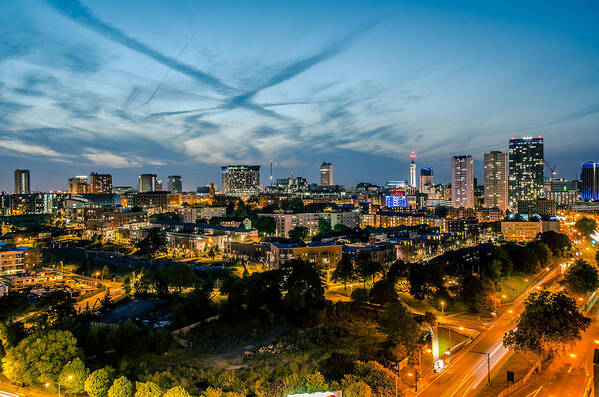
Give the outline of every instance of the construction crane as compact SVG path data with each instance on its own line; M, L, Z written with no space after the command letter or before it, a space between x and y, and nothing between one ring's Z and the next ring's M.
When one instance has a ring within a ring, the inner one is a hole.
M552 166L548 161L545 161L545 164L550 171L551 176L550 179L552 181L557 173L556 166Z

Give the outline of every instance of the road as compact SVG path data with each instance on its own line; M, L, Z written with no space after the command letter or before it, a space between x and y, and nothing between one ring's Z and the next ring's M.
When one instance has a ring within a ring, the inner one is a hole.
M582 340L577 343L573 350L561 357L557 358L546 367L542 369L542 377L533 377L528 385L520 392L514 396L526 396L536 394L537 397L549 397L554 396L566 397L583 396L587 382L587 378L593 369L593 357L594 349L599 347L599 305L596 304L588 315L592 320L591 327L584 333Z
M539 280L531 285L528 290L513 302L508 308L487 331L483 333L454 360L449 367L439 374L431 375L429 379L425 377L422 387L416 395L442 397L466 396L473 395L478 386L487 379L487 355L475 353L489 353L491 369L504 358L508 351L502 344L502 340L505 333L517 325L518 317L524 310L523 302L529 293L543 286L551 286L556 278L561 275L560 266L556 266Z

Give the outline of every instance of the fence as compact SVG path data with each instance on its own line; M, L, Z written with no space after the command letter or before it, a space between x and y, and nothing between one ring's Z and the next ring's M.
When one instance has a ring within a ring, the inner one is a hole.
M530 378L534 373L540 372L541 364L541 360L537 360L531 369L527 372L525 376L517 382L507 388L497 395L497 397L505 397L509 395L518 391L524 387Z

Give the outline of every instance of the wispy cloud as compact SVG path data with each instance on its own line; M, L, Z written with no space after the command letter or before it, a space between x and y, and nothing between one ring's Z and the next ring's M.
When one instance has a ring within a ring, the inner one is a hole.
M48 148L44 146L33 144L29 142L24 142L19 140L13 139L0 139L0 147L6 149L10 152L29 155L34 156L59 157L64 156L53 149Z
M234 87L230 87L221 81L216 77L197 69L190 65L181 62L171 57L167 56L143 43L131 37L119 29L103 21L94 15L89 8L85 6L78 0L49 0L48 3L58 11L65 15L74 21L96 32L109 40L119 43L132 50L143 54L168 67L186 75L206 85L223 94L229 94L235 91Z

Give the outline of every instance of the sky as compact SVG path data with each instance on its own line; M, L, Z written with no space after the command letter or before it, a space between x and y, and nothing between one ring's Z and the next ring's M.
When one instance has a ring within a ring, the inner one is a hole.
M504 1L500 2L462 1L199 1L101 0L0 0L0 190L13 190L13 169L30 168L32 190L66 189L67 177L96 171L112 173L114 186L136 186L139 173L155 173L166 182L167 175L182 175L185 191L213 182L221 185L220 166L228 164L262 164L262 183L268 184L269 162L274 160L273 178L287 178L291 172L317 183L321 162L333 162L335 183L350 185L365 181L377 184L408 178L410 151L416 151L418 167L434 167L436 182L449 182L450 157L459 154L473 154L478 176L482 174L483 152L506 149L510 136L545 136L545 158L557 168L559 177L578 179L581 161L599 160L599 4L595 1Z

